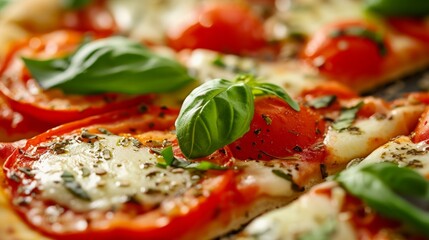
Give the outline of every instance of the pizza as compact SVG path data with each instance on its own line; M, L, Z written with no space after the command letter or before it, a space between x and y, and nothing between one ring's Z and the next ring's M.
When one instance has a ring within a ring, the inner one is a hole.
M288 3L281 1L154 1L143 4L138 1L79 1L27 0L11 3L2 10L1 21L0 82L0 146L1 176L0 215L9 222L0 228L0 235L6 239L212 239L224 237L237 238L341 238L352 236L361 239L388 235L427 237L427 223L389 205L380 208L372 197L379 191L390 195L385 188L363 185L357 180L368 171L391 172L387 177L377 175L369 180L391 182L394 174L404 172L418 181L405 183L426 186L428 181L411 170L396 167L392 164L368 164L388 161L404 166L424 166L424 159L403 157L404 153L424 156L427 137L428 92L417 92L397 96L393 101L363 94L384 84L425 69L429 64L428 30L426 16L429 12L427 4L418 2L413 8L396 2L324 1L301 0ZM426 201L424 194L407 191L408 185L389 185L401 197ZM286 204L286 208L263 215L238 235L230 235L259 215ZM366 208L375 208L364 225L353 215ZM409 200L406 205L414 210L420 206ZM301 219L305 224L282 227ZM357 221L343 220L342 215L349 215ZM272 223L284 215L284 222ZM356 167L345 168L363 159ZM315 206L327 209L319 213ZM389 214L396 209L400 214Z
M246 228L238 239L299 239L303 238L346 239L427 239L427 233L427 201L425 200L428 189L428 185L427 120L427 111L412 136L401 136L393 139L373 152L365 158L355 162L346 170L329 181L316 186L289 206L273 211L258 218Z

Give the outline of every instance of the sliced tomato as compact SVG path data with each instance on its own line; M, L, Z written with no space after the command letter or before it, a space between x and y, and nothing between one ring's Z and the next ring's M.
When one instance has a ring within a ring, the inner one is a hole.
M313 88L304 90L302 94L300 95L306 98L313 98L325 96L330 95L334 95L339 99L349 99L356 98L358 97L358 93L354 91L350 88L340 83L332 81L327 81L327 82Z
M241 54L258 50L266 45L263 23L253 12L244 5L233 3L218 3L213 5L203 6L195 11L191 19L180 26L173 25L167 30L168 41L168 45L177 50L202 48L227 53Z
M250 126L250 130L242 137L229 145L232 152L233 156L239 159L257 159L268 160L276 158L286 158L296 154L310 156L316 160L314 154L311 154L307 151L312 151L312 147L316 145L322 138L325 131L325 124L321 116L305 106L301 106L301 110L299 112L292 109L286 102L279 98L268 96L255 99L255 110L253 119Z
M150 96L132 96L116 94L103 94L90 96L74 95L67 95L56 89L48 90L43 90L31 76L21 59L21 56L44 59L62 56L71 52L83 41L84 34L79 32L71 31L58 31L31 38L22 43L16 45L5 59L0 68L0 74L4 77L0 82L0 91L8 102L12 109L48 123L55 124L59 124L106 112L147 102L153 97Z
M96 0L98 1L93 1L87 6L81 9L68 11L63 15L62 20L62 24L64 28L85 32L93 32L103 36L108 36L113 34L117 31L117 27L114 19L111 13L108 9L106 0Z
M11 109L9 105L0 97L0 142L9 142L31 137L41 133L53 127L53 125L39 120L32 117L15 111L16 110Z
M317 32L313 36L306 45L301 56L308 64L319 69L320 72L335 80L341 81L347 83L352 83L366 77L373 77L379 74L386 55L389 51L388 43L386 39L381 38L375 27L363 22L353 21L348 22L341 22L329 25Z
M168 131L174 128L174 123L179 110L148 106L141 108L134 108L105 114L66 124L28 140L25 145L17 148L11 153L11 145L4 147L0 146L0 156L10 154L4 167L7 178L7 188L11 191L12 204L20 215L37 230L55 239L152 239L191 238L197 232L216 218L219 212L230 211L232 206L237 205L237 201L241 201L241 195L236 192L235 177L235 172L230 170L224 171L209 171L205 172L199 183L197 188L184 189L180 194L167 198L160 206L148 210L142 205L134 203L127 203L122 207L117 209L82 211L74 211L52 200L45 200L39 188L32 187L37 181L32 174L24 170L33 168L35 164L39 164L44 158L34 158L34 156L46 156L53 153L51 143L55 143L56 139L77 134L84 128L90 133L98 133L103 130L115 134L119 134L127 136L131 134L143 134L153 131ZM48 216L49 209L63 209L53 222ZM40 221L33 221L33 217L36 212L41 214ZM86 222L86 226L71 224L79 220ZM20 200L27 199L32 198L25 205ZM142 142L143 146L149 142ZM25 188L29 191L20 191Z
M389 24L395 28L397 30L405 34L415 38L423 42L428 44L429 42L429 20L425 18L392 18L388 19Z
M428 141L429 139L429 107L427 107L423 114L421 116L419 120L419 122L414 132L413 138L413 142L417 143L423 141Z

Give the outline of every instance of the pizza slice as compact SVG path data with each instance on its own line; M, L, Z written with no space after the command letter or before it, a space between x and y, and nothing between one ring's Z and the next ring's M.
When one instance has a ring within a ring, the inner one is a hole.
M337 239L426 239L428 235L428 215L427 210L429 183L427 141L428 131L428 110L425 111L413 135L407 136L401 136L393 139L376 150L364 159L358 159L347 169L325 183L315 186L309 192L287 207L273 211L258 218L247 227L238 239L312 239L316 238Z
M278 86L257 81L247 75L231 81L220 79L207 82L194 90L186 100L179 115L177 110L152 106L143 106L92 117L60 126L23 142L3 145L1 155L4 162L4 194L6 203L1 212L18 222L3 227L4 236L27 236L33 234L55 239L94 238L117 239L118 237L167 239L214 238L236 229L254 217L266 211L288 203L356 157L364 156L389 138L412 131L425 105L405 99L401 104L395 105L369 98L336 99L331 95L307 96L308 100L296 103ZM335 148L340 139L350 144ZM357 142L362 146L350 151ZM396 128L383 128L386 124Z

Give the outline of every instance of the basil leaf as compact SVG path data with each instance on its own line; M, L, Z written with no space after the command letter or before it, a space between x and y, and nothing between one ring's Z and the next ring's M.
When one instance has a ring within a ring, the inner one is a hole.
M300 109L299 104L290 97L284 90L284 89L277 85L269 83L264 83L256 82L250 86L252 86L252 89L255 96L264 95L273 95L278 97L282 99L286 102L296 111L300 111Z
M237 139L246 133L250 128L250 123L253 117L254 111L254 98L250 87L246 84L242 82L233 82L222 79L216 79L205 83L194 89L186 99L183 104L175 124L179 145L184 155L189 158L196 158L206 156Z
M365 38L373 42L377 45L379 52L380 56L384 56L388 53L387 47L384 42L382 34L371 30L369 29L358 26L352 26L347 28L339 30L335 30L329 34L333 38L334 38L342 36L355 36Z
M0 0L0 10L10 3L11 0Z
M165 58L156 55L138 43L123 37L111 37L90 42L83 45L76 52L70 56L56 59L44 60L38 60L23 58L26 65L32 75L44 89L55 88L61 88L65 93L84 94L90 94L108 92L112 92L128 94L138 94L166 92L178 89L192 81L192 78L187 74L187 69L175 61Z
M314 109L319 109L331 106L336 100L338 98L334 95L327 95L329 96L324 96L317 98L311 100L308 104L311 107L316 108Z
M338 119L334 122L332 126L335 130L340 131L341 131L350 127L355 119L357 113L364 104L363 102L359 102L358 104L349 108L343 109Z
M172 146L170 146L164 149L160 152L163 157L165 161L168 166L172 164L174 160L174 154L172 148Z
M372 11L383 15L390 16L412 16L416 17L420 16L421 17L429 15L429 1L425 0L371 0L367 0L365 6L366 10Z
M64 9L71 10L77 10L85 7L91 3L93 1L89 0L61 0L61 5Z
M419 174L411 169L399 167L391 163L381 163L357 167L353 167L339 174L335 178L345 189L353 195L359 197L369 206L386 217L398 220L420 231L424 235L429 236L429 181ZM421 205L421 203L426 203L426 205Z

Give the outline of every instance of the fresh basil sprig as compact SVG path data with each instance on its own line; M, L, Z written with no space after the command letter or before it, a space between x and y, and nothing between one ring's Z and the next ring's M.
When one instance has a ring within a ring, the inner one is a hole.
M54 88L61 88L65 93L84 94L111 92L129 94L140 94L166 92L175 90L187 84L193 80L188 74L187 69L175 61L156 55L140 44L123 37L109 37L111 38L102 39L83 44L74 54L62 58L46 60L39 60L24 58L23 59L32 76L38 81L41 87L45 89Z
M419 174L411 169L400 167L391 163L380 163L363 166L353 167L339 174L335 178L347 191L361 199L373 209L383 215L389 218L395 219L419 230L424 235L429 236L429 181Z
M176 123L176 130L180 148L185 156L189 158L197 158L209 155L218 149L226 145L231 143L242 136L250 129L250 125L254 112L254 95L275 95L285 100L295 110L299 111L299 105L289 97L283 89L273 84L263 83L258 82L252 77L246 76L244 77L239 77L233 81L218 79L212 80L205 83L194 89L186 99L183 104Z
M91 0L61 0L61 2L60 2L62 7L67 10L77 10L83 8L88 5L93 1Z

